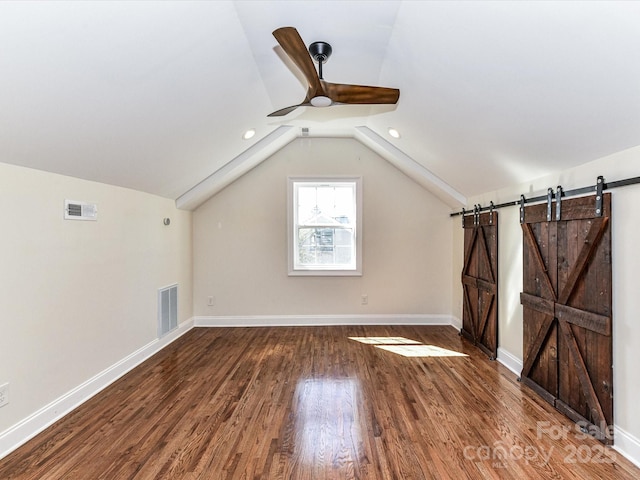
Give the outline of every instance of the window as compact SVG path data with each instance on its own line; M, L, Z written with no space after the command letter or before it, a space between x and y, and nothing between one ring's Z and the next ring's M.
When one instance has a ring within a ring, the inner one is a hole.
M361 178L289 178L289 229L288 233L289 243L289 275L361 275L361 207Z

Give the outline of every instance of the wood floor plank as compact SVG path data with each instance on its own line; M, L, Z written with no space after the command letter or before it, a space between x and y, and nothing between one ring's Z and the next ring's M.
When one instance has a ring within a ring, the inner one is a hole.
M517 380L515 375L464 340L453 327L390 326L337 326L333 327L195 328L8 456L0 461L0 478L28 480L89 479L167 479L196 480L211 479L318 480L327 479L398 480L413 479L640 479L640 470L615 451L582 434L573 424ZM398 343L400 336L420 345L394 345L394 352L349 337L385 337Z

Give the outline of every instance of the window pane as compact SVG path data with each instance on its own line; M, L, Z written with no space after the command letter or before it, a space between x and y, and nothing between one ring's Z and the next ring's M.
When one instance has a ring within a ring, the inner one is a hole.
M335 202L337 207L335 213L335 217L339 217L348 219L348 222L340 222L343 223L355 223L355 186L350 186L348 187L339 187L335 189Z
M302 225L331 225L336 223L347 224L355 224L355 184L347 183L339 183L330 185L314 184L297 184L297 224Z
M316 189L315 187L301 186L298 189L298 203L297 208L298 212L297 221L300 224L308 224L313 217L317 214Z
M354 261L354 233L353 229L340 228L314 228L302 227L298 229L298 262L302 265L306 266L319 265L339 265L350 266Z

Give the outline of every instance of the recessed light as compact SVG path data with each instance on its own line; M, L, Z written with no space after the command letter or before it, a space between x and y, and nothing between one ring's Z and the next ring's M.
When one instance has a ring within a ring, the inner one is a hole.
M244 133L242 138L246 140L250 139L251 138L255 135L256 132L255 129L249 129Z
M389 127L388 130L389 135L392 137L397 139L400 138L400 133L395 129L391 127Z

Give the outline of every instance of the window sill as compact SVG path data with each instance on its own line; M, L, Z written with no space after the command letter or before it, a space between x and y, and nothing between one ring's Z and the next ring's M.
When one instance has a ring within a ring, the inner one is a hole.
M290 270L288 273L289 276L332 276L336 277L341 276L362 276L362 272L358 270L313 270Z

